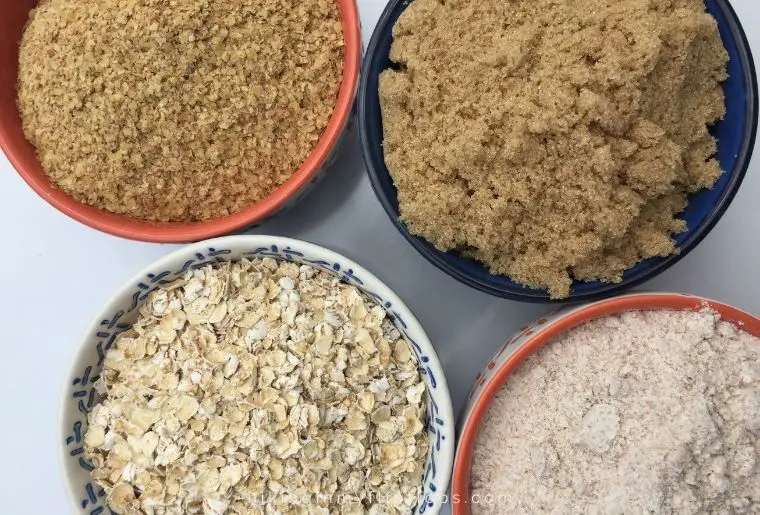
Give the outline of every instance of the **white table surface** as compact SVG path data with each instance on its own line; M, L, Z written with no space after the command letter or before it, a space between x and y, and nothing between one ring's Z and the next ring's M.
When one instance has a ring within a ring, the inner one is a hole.
M0 405L2 409L0 436L0 515L70 514L58 462L59 433L57 415L65 374L83 332L109 296L139 269L172 250L174 246L132 242L96 232L65 217L36 196L0 154L0 215L3 245L0 251L0 279L4 293L0 299ZM291 236L327 246L361 263L394 289L416 314L439 352L450 385L455 412L459 410L475 375L494 350L518 327L549 310L547 306L522 304L490 297L463 286L430 265L397 232L375 198L366 175L356 135L351 136L342 157L324 181L295 210L271 222L256 232ZM756 155L738 195L724 218L700 246L674 267L644 287L654 290L687 292L718 299L760 316L760 155ZM756 55L760 59L760 4L755 0L733 0ZM359 0L365 44L386 2L382 0Z

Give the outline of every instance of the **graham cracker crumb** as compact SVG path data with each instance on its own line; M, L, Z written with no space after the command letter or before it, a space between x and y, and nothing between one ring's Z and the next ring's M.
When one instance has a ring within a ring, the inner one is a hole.
M714 18L707 13L701 0L557 2L553 0L446 0L414 0L395 25L391 58L400 68L384 71L379 82L383 115L385 159L398 190L401 217L411 231L444 250L455 250L485 263L493 274L505 274L525 285L547 289L552 298L568 297L573 279L619 282L624 271L643 259L677 253L672 235L686 230L686 223L675 216L685 208L688 194L714 185L722 171L714 158L716 144L707 127L724 116L725 108L721 81L725 80L727 57Z
M320 138L334 109L341 81L344 44L338 6L334 0L183 0L175 3L158 0L43 0L31 14L20 47L19 104L27 137L37 149L44 170L56 186L85 204L134 218L167 222L196 222L229 215L260 201L281 185L301 166Z

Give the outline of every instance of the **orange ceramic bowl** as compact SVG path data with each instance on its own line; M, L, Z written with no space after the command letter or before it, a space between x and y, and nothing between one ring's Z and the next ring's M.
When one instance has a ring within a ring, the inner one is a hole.
M355 0L338 0L342 21L345 44L343 79L334 111L327 127L319 142L303 164L281 187L261 201L235 214L210 221L195 223L156 223L110 213L83 204L53 186L43 171L34 148L27 140L23 132L17 105L17 81L19 44L30 10L38 4L37 0L13 0L0 2L0 119L0 146L13 166L27 183L45 200L64 214L95 229L121 237L151 242L174 243L196 241L228 233L254 225L295 203L322 174L333 159L348 128L358 85L362 48L359 16Z
M725 321L731 322L752 335L760 337L760 319L720 302L688 295L669 293L643 293L622 296L585 305L567 307L554 312L525 327L502 346L479 374L473 387L466 405L460 416L459 441L453 469L451 496L453 515L470 515L475 500L471 499L470 488L470 476L473 453L478 433L485 416L496 394L516 369L530 356L553 339L590 320L632 310L699 310L708 307L719 313Z

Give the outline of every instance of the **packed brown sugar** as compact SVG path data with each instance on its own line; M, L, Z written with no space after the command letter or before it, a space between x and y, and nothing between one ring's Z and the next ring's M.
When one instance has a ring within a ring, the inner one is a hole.
M385 159L398 190L401 216L412 232L447 250L453 249L484 262L493 273L505 274L526 285L547 289L553 298L568 297L573 279L619 282L624 271L643 259L678 252L672 237L687 227L677 216L686 206L688 193L712 187L722 172L714 158L716 144L707 127L723 117L725 108L721 83L726 77L727 56L713 17L706 13L702 0L595 0L558 2L554 0L414 0L395 25L391 59L399 65L382 73L380 81Z
M260 201L282 184L302 165L324 132L336 102L341 81L344 43L337 0L96 0L43 0L31 14L20 48L19 104L26 136L36 147L44 171L55 185L83 203L134 218L170 222L202 221L231 214Z

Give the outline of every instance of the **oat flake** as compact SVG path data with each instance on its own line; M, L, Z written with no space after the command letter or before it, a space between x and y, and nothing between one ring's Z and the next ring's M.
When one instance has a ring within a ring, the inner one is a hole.
M207 514L409 514L416 506L429 441L424 425L427 398L414 355L383 309L354 287L312 267L266 259L199 268L149 294L133 327L121 335L107 354L99 386L105 397L89 414L84 451L94 465L93 479L107 490L109 506L123 515L200 513Z

